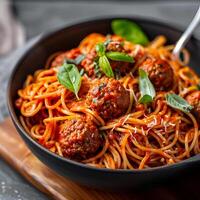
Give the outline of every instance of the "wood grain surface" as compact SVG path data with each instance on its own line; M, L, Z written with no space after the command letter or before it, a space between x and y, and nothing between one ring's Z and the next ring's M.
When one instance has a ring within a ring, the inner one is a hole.
M17 133L9 117L4 122L0 124L0 156L4 159L33 185L41 191L47 194L51 199L62 200L127 200L160 199L172 200L177 199L193 199L199 199L198 189L200 186L200 174L196 173L194 175L181 178L175 182L171 182L170 185L155 185L148 188L141 188L138 190L134 190L130 192L110 192L100 191L81 186L75 183L60 176L54 172L37 159L30 151Z

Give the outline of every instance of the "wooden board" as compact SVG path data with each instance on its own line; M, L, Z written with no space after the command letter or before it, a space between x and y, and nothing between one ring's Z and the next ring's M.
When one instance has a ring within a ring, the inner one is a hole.
M137 191L133 191L128 193L110 192L100 191L84 187L77 184L60 176L54 172L38 160L30 151L26 146L20 137L17 133L9 117L4 122L0 124L0 156L4 159L33 185L53 199L60 200L121 200L162 199L172 200L177 199L185 199L188 195L189 199L199 199L198 189L200 186L200 173L187 177L176 182L166 186L160 185L155 186L150 189L141 189Z

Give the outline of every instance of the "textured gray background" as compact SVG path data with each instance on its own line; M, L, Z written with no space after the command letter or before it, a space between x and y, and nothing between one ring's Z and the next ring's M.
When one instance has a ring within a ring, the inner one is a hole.
M69 2L60 1L57 3L52 1L48 4L47 1L28 1L18 0L16 4L16 8L19 18L26 28L27 34L27 40L29 40L33 37L39 34L62 26L75 21L80 20L87 19L91 17L110 15L124 15L129 14L146 17L152 17L162 21L179 25L186 27L197 9L198 5L198 1L187 1L183 2L179 1L163 1L163 3L156 2L152 3L149 1L141 3L142 1L135 2L115 1L108 3L105 1L93 2L75 1ZM4 161L0 159L0 200L29 200L48 199L46 197L30 185L20 176L9 167ZM0 58L0 84L1 88L0 93L0 122L7 114L5 94L7 80L13 65L22 52L25 50L25 46L15 51L10 55L6 57ZM200 38L200 29L196 29L195 36Z

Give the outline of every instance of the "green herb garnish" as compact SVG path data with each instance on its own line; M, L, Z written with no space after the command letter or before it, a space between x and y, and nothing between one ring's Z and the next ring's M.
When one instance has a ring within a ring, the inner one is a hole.
M107 52L106 55L109 59L116 61L121 61L133 63L134 62L133 57L132 57L127 54L120 52Z
M149 41L146 35L139 26L135 23L129 20L121 19L115 19L117 20L113 20L111 24L112 29L115 34L120 36L125 39L135 44L147 45L149 42Z
M141 96L139 100L140 103L145 104L152 102L154 97L155 97L156 93L153 85L149 79L147 74L144 70L140 69L139 70L139 87L141 95Z
M101 74L100 68L97 62L95 60L94 65L94 72L96 77L100 78L102 76L102 72Z
M65 58L64 63L72 64L79 65L85 57L85 55L80 55L75 59L73 59Z
M190 105L186 100L179 96L175 94L166 94L166 98L167 104L173 108L180 110L187 113L191 111L193 108L194 107Z
M75 59L76 65L79 65L85 57L85 55L81 54L83 55L80 55Z
M83 76L85 72L84 68L83 67L80 71L80 75Z
M98 62L99 66L103 72L104 72L106 76L110 77L114 77L114 74L111 67L108 59L105 54L105 49L106 51L105 45L102 43L100 43L96 45L96 50L97 54L99 57L99 58Z
M106 50L105 43L100 43L96 45L96 51L99 58L98 63L99 67L101 68L102 72L104 72L106 76L110 77L114 77L114 74L112 68L108 59L108 58L112 60L117 61L130 62L130 63L134 62L133 58L127 54L120 52L106 52Z
M111 42L113 41L109 38L108 37L104 43L105 46L107 47L110 42Z
M97 98L93 98L92 101L92 102L96 104L98 101L98 99Z
M80 90L81 82L81 76L79 72L77 67L73 64L64 63L60 68L58 73L57 76L59 83L65 86L65 87L76 95L77 99L79 99L78 94L79 88Z
M105 74L106 76L110 77L114 77L114 74L111 66L108 59L105 55L104 55L100 57L99 60L99 65L101 69Z
M98 56L100 57L105 55L105 53L106 49L104 44L102 43L100 43L96 45L96 51Z
M106 83L101 83L99 86L99 91L101 91L106 85Z

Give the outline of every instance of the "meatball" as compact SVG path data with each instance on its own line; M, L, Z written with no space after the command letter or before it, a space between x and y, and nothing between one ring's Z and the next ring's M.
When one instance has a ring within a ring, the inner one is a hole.
M114 61L110 60L110 64L113 70L116 75L117 76L119 77L124 76L128 73L130 72L134 65L133 63L124 62L118 61ZM127 53L123 46L122 47L122 43L118 41L113 41L111 42L107 45L106 50L107 51L109 52L110 51L118 52Z
M105 120L116 118L120 116L126 112L129 106L129 101L130 103L129 96L129 92L122 86L120 82L114 79L104 78L100 78L102 79L95 80L93 87L89 90L87 97L87 103L90 108L95 111Z
M59 143L60 141L62 152L63 152L63 156L67 157L71 159L80 160L88 158L88 156L90 156L96 152L101 145L101 138L98 130L96 125L89 119L81 118L77 119L75 119L66 121L63 129L59 131L58 138Z
M95 61L97 61L97 54L95 48L94 48L86 55L85 59L81 62L81 66L85 69L86 72L89 77L101 77L101 72L97 65L96 67ZM133 65L133 63L123 62L118 61L114 61L110 60L110 64L115 74L120 77L121 76L123 76L128 73L132 69ZM127 53L122 45L122 43L118 41L110 41L106 46L106 51L108 52L112 51L116 52L120 52Z
M106 47L106 51L110 51L121 52L125 52L125 49L123 47L121 42L117 41L111 41L111 43L110 41Z
M133 49L131 53L131 54L134 58L134 62L137 63L139 63L141 59L145 56L145 50L143 46L139 45L134 45Z
M153 84L154 85L156 90L159 91L164 91L169 90L172 88L173 84L173 70L170 66L165 60L153 58L154 57L149 57L143 61L140 66L140 68L147 72L150 80Z
M193 111L193 113L196 117L199 123L200 121L200 91L195 91L193 92L186 97L187 102L192 106L194 107L192 113Z
M81 66L82 66L89 77L93 77L98 76L97 71L95 71L95 60L97 56L97 54L95 50L94 49L90 51L90 54L89 52L83 60L82 59Z

